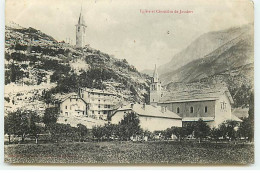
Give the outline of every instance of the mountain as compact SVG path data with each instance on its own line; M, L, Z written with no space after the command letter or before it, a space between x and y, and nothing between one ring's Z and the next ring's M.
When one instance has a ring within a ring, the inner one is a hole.
M116 92L123 96L125 101L131 102L132 101L141 102L147 100L149 88L150 77L137 71L135 67L129 64L125 59L121 60L88 46L80 49L63 41L59 42L52 37L34 28L25 28L15 24L6 26L5 38L5 85L15 87L22 86L24 89L39 86L38 88L43 88L47 90L41 95L39 94L38 100L42 100L47 103L55 103L55 95L65 95L71 93L77 92L79 87L84 87L100 89L105 89L112 92ZM11 91L7 94L7 96L13 95Z
M170 74L173 74L174 72L175 71L188 63L198 59L204 58L204 57L220 47L225 44L238 37L249 30L252 30L253 26L251 25L245 25L241 27L236 27L224 30L206 33L200 36L195 40L186 48L177 54L173 56L172 60L164 65L160 66L158 69L158 71L161 77L163 83L169 79L169 77L164 78Z
M243 106L248 107L248 100L249 96L253 89L254 83L254 31L252 25L246 26L247 30L242 33L235 38L229 41L207 55L202 58L193 61L181 67L176 70L161 75L161 79L169 90L173 90L179 83L205 83L210 84L225 83L229 89L233 98L235 101L235 107Z
M222 74L222 75L226 74L230 76L238 75L243 75L249 79L252 79L252 75L253 73L250 73L250 68L252 72L254 60L253 55L254 57L253 36L253 26L246 31L240 34L240 35L226 43L202 58L193 61L181 67L176 70L161 75L161 80L165 83L165 81L178 82L191 82L201 80L201 79Z

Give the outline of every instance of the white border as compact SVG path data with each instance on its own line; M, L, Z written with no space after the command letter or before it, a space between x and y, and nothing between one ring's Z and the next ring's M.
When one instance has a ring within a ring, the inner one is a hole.
M167 171L174 169L179 171L183 169L197 172L201 172L201 169L206 170L214 171L218 170L228 170L228 172L231 170L235 170L235 171L249 169L250 170L260 170L260 158L259 154L260 154L259 148L260 144L259 139L260 141L259 134L260 128L257 122L260 122L260 107L256 105L260 105L260 76L257 74L260 74L260 40L260 0L253 0L255 9L255 18L254 22L255 26L255 56L254 54L255 60L255 148L255 164L251 166L247 167L177 167L179 166L173 167L94 167L76 166L78 165L72 166L27 166L11 166L4 163L4 135L3 131L4 122L3 124L4 114L4 106L3 108L4 102L4 38L5 20L4 16L5 12L5 0L0 0L0 106L0 152L0 169L11 170L28 170L32 171L37 169L37 173L39 169L48 170L55 170L60 169L70 171L73 169L81 170L84 169L89 169L88 171L98 170L103 170L107 169L111 172L120 171L135 171L139 170L140 172L144 170L149 170L149 172L158 172L158 170L162 170Z

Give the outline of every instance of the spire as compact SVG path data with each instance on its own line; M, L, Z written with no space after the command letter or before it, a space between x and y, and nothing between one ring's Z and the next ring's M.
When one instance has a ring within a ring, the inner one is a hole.
M155 65L155 69L153 75L153 82L159 82L159 76L157 71L156 64Z
M84 18L82 14L82 6L81 4L81 9L79 18L78 23L78 25L85 25Z

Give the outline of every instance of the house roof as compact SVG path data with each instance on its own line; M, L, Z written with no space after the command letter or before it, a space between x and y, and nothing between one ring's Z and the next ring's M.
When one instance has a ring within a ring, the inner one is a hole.
M175 113L170 111L166 109L166 111L162 111L162 107L160 106L145 105L145 109L142 104L133 104L133 108L131 108L131 104L124 106L118 109L116 112L121 111L131 110L138 114L140 116L155 117L164 118L179 119L183 119Z
M160 101L160 103L175 102L186 102L197 101L201 101L218 100L221 95L226 94L232 104L233 104L233 100L231 96L227 87L222 87L220 88L190 88L180 89L164 92L164 93Z
M70 94L70 95L62 100L61 103L68 99L78 99L82 100L86 105L87 103L87 102L76 94Z
M84 88L79 88L87 92L94 93L104 94L111 95L118 95L116 93L107 91L108 90L100 90L96 89Z
M234 121L241 122L243 121L232 113L231 114L231 120Z

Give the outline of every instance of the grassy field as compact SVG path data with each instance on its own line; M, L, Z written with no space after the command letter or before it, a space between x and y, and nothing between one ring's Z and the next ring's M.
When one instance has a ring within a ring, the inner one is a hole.
M12 163L65 163L104 164L110 163L115 164L166 164L170 165L183 164L208 164L214 165L247 164L254 163L254 146L251 144L230 144L226 143L221 144L209 143L179 142L147 142L143 143L125 142L118 142L96 142L74 143L46 144L21 144L5 145L5 162Z

